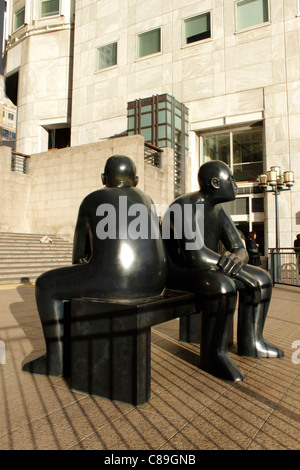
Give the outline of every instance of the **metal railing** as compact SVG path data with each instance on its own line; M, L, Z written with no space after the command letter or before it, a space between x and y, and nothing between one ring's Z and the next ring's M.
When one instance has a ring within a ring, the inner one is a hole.
M145 142L144 147L144 158L145 162L151 165L156 167L161 168L161 159L162 149L151 144L147 142Z
M12 151L11 158L11 171L20 172L25 174L28 173L28 163L30 156L25 154L20 153L15 151Z
M270 265L270 273L274 283L295 286L300 286L300 252L296 253L295 252L294 248L273 248L269 249Z

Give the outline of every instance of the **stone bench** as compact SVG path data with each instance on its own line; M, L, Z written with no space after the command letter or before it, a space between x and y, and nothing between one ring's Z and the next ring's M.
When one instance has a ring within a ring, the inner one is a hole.
M72 389L136 405L142 404L150 398L151 382L151 327L158 324L194 313L195 309L194 295L190 293L170 290L166 290L162 296L145 300L141 302L124 302L85 298L74 299L69 302L65 317L65 339L68 346L64 346L68 356L68 361L67 373Z

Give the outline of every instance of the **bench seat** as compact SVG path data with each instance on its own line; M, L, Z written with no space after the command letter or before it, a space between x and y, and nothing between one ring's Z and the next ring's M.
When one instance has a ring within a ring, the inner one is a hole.
M151 384L151 327L158 324L194 313L195 309L194 295L191 293L172 290L165 290L161 296L140 301L110 301L98 299L86 298L72 299L69 306L69 320L65 319L69 324L69 378L71 388L80 391L136 405L142 404L150 398Z

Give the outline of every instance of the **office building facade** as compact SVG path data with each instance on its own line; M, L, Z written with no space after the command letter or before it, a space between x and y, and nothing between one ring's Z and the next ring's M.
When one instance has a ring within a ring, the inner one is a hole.
M262 251L267 254L267 247L275 247L275 208L273 195L261 193L256 178L273 166L294 171L296 179L292 192L283 192L280 197L281 246L291 246L296 234L300 232L300 53L300 6L298 0L150 0L12 0L6 2L4 63L7 89L18 105L17 149L28 154L43 152L48 149L88 144L117 136L141 133L149 143L155 146L172 146L176 156L177 194L184 190L188 179L193 189L197 189L197 170L202 163L211 159L221 159L231 167L239 188L237 200L229 208L232 217L245 236L252 230L258 231Z

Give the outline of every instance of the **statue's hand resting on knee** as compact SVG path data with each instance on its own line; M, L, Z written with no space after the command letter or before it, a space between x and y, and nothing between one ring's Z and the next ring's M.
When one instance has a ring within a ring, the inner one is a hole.
M253 302L256 306L260 302L261 296L260 286L258 281L254 277L247 273L242 269L244 265L243 261L234 253L226 251L220 258L217 264L221 270L228 275L229 275L241 282L251 289L252 296Z

